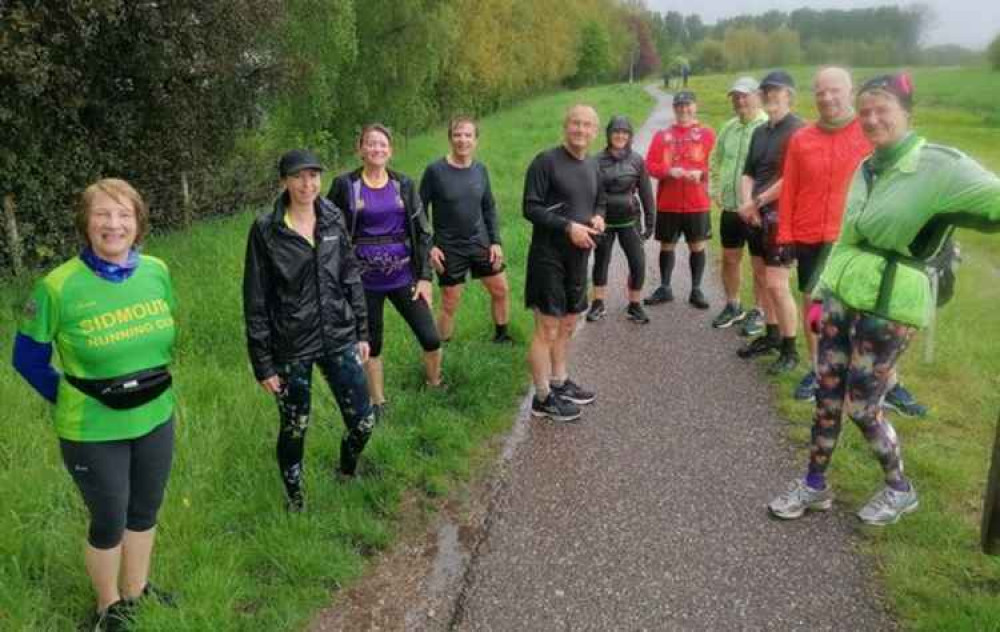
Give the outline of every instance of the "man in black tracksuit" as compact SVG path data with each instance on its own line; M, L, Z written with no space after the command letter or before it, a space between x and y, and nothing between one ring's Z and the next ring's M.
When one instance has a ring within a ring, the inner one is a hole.
M278 165L285 191L277 198L272 212L257 218L251 227L246 254L243 287L245 321L249 353L256 380L277 399L281 424L277 445L277 457L291 512L303 509L302 481L304 440L309 421L313 364L317 365L334 394L347 428L340 447L340 471L343 476L354 476L358 458L370 436L374 421L362 364L367 360L368 352L365 297L342 211L319 195L321 165L315 156L301 149L285 153Z
M590 404L596 395L580 387L568 378L568 344L578 316L587 306L587 264L594 237L604 230L604 195L599 183L599 169L596 161L586 153L597 134L598 120L596 111L590 106L575 105L568 110L564 120L564 140L562 145L540 153L526 172L523 201L523 215L534 225L528 257L525 292L526 306L534 311L535 325L529 356L536 392L531 411L534 416L566 421L578 419L581 413L577 404Z

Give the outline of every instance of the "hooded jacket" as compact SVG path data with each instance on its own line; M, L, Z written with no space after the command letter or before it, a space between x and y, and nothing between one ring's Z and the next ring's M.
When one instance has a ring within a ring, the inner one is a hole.
M367 338L366 304L360 277L360 268L354 256L343 215L339 209L325 199L317 198L314 207L316 222L314 237L315 247L285 223L286 195L282 194L276 201L272 212L258 217L251 226L246 253L243 284L244 313L249 354L256 379L263 380L277 374L277 365L285 362L313 359L325 354L339 352Z
M820 285L852 308L916 327L927 326L935 303L926 267L911 259L925 260L939 250L950 226L986 232L1000 232L1000 180L966 155L954 149L926 143L921 140L878 178L866 174L866 160L854 175L847 199L840 236L832 249L820 280ZM900 258L883 310L877 307L890 256Z

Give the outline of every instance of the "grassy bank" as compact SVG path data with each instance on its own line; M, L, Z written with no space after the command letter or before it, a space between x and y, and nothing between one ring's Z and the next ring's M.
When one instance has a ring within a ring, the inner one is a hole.
M240 292L244 246L251 213L200 224L190 231L154 238L146 249L171 265L179 307L180 332L174 369L180 405L175 463L162 515L153 579L178 594L182 607L174 612L153 607L142 613L142 630L287 630L300 628L333 590L363 573L367 553L389 546L398 527L403 497L415 500L407 511L430 510L436 498L467 478L486 440L508 429L527 382L523 344L531 330L527 312L521 308L528 226L519 213L524 170L535 152L559 142L562 111L574 101L595 104L605 122L612 113L625 113L640 122L652 103L638 87L612 86L543 97L483 120L480 156L489 167L499 206L512 289L512 332L520 344L500 349L488 342L491 332L487 296L478 286L467 289L453 341L445 347L444 370L453 388L445 394L423 392L418 347L395 312L387 309L386 382L392 409L388 420L377 429L363 459L361 479L343 485L332 478L341 425L331 396L318 378L306 459L307 513L286 516L274 456L277 414L274 405L252 379L244 346ZM42 631L71 630L91 609L93 596L81 562L87 516L62 465L47 408L5 363L0 375L0 400L4 406L0 437L0 629ZM447 149L444 128L410 139L397 149L396 167L413 177ZM9 359L15 323L29 283L23 282L0 287L0 357Z
M1000 237L959 231L964 261L959 272L956 296L949 305L939 311L932 364L922 360L929 339L926 332L918 336L902 361L901 375L906 384L932 411L927 419L892 418L903 445L906 469L920 492L921 509L897 525L884 529L858 527L864 545L875 555L897 612L907 627L916 630L1000 630L1000 559L983 556L979 550L979 525L985 481L1000 403L1000 321L995 317L1000 298ZM913 73L916 90L915 129L931 141L954 146L970 154L997 173L1000 167L1000 74L983 69L918 69ZM830 475L844 509L854 511L881 485L880 471L857 430L847 421ZM789 394L802 373L775 382L780 409L789 423L789 437L804 449L808 441L812 407L792 400ZM716 127L731 114L724 94L734 76L695 77L692 86L700 95L703 118ZM815 115L809 88L811 69L796 69L795 75L801 89L797 110L811 120ZM885 70L859 70L854 73L859 82Z

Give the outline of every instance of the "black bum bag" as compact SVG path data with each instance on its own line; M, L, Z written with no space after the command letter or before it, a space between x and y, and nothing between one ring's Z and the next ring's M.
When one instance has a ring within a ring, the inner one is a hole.
M109 379L86 379L64 374L68 382L83 393L96 399L109 408L120 410L132 409L152 401L168 389L172 383L172 377L164 365Z

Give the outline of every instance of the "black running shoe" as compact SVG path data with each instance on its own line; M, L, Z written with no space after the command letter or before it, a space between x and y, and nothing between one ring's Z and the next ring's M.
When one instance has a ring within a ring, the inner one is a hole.
M793 352L794 353L781 353L778 359L768 367L767 372L770 375L779 375L793 370L798 366L799 357L797 353Z
M603 301L595 301L591 305L586 315L586 320L589 322L595 322L603 318L606 314L606 308Z
M134 621L133 614L133 606L130 602L123 600L118 600L110 605L106 610L98 614L94 622L94 632L129 632Z
M705 310L709 308L709 304L700 288L693 288L689 297L689 303L699 309Z
M638 303L628 305L626 312L628 320L641 324L646 324L650 322L649 318L642 306Z
M305 507L303 494L300 492L286 498L286 511L289 513L300 513L304 511Z
M501 333L496 333L492 340L493 344L506 345L514 345L514 340L508 333L505 332Z
M779 349L780 341L772 339L765 335L754 339L744 346L737 350L737 355L742 358L747 359L768 354Z
M552 386L551 389L561 398L578 405L586 405L592 403L596 398L596 393L589 391L582 388L570 379L567 378L561 386Z
M661 285L650 295L643 300L644 305L656 305L673 301L673 295L671 287Z
M545 418L560 422L569 422L577 420L581 417L581 409L575 404L558 396L554 391L551 391L544 401L538 399L537 396L532 399L531 413L532 417Z
M177 608L176 600L174 595L157 587L150 582L147 581L146 585L143 590L137 598L132 601L137 604L144 602L154 601L166 607L173 608Z

